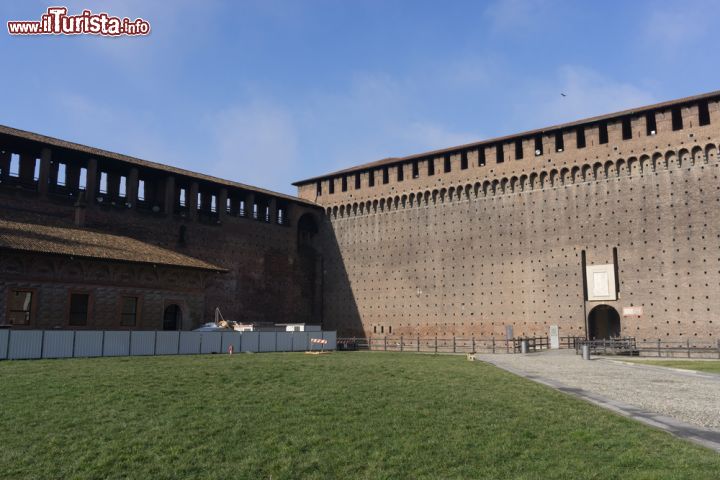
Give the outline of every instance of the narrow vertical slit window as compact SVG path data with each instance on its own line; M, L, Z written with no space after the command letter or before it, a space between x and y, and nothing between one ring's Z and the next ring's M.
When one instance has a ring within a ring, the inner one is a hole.
M388 184L389 182L389 167L385 166L382 171L382 178L383 184Z
M125 176L121 176L119 182L118 196L123 197L123 198L127 196L127 179Z
M516 160L521 160L523 157L523 139L519 139L515 141L515 154Z
M361 175L360 173L356 173L354 177L354 185L356 190L359 190L361 187Z
M467 151L462 151L460 155L460 166L462 170L467 169L468 167L468 162Z
M626 117L622 119L622 136L623 140L627 140L632 139L632 132L631 119L628 117Z
M589 300L588 299L587 277L586 268L586 254L585 250L581 250L581 274L583 282L583 296L585 301Z
M584 127L581 126L577 128L576 133L576 138L577 148L579 149L584 148L586 147L586 143L585 132Z
M430 176L434 175L435 171L435 163L434 158L431 158L427 160L427 166L428 176Z
M316 196L321 196L322 194L322 183L321 181L317 181L316 184Z
M334 178L330 178L328 181L329 189L329 194L334 194L335 188L334 182Z
M613 256L614 272L615 282L616 294L620 294L620 285L619 272L618 255L618 251L617 247L613 247Z
M79 189L82 190L86 190L87 184L87 168L83 167L80 169L79 180Z
M347 176L343 176L341 179L341 190L344 192L346 192L348 188L347 181Z
M698 104L699 125L702 126L709 125L710 123L709 107L707 101L703 101Z
M497 144L496 147L496 163L503 163L504 161L504 152L503 145L501 144Z
M415 179L419 177L419 164L417 160L414 160L412 164L412 175L413 179Z
M672 130L675 131L683 129L683 122L681 109L680 107L676 107L671 110L671 114Z
M400 182L404 180L404 164L401 164L396 167L397 169L397 181Z
M648 112L646 115L646 134L649 136L655 135L657 133L657 129L655 112Z
M486 159L485 148L481 146L478 150L478 166L485 166L486 164Z
M563 152L564 150L564 141L563 132L559 131L555 133L555 148L556 152Z
M66 164L62 163L59 163L58 166L57 178L56 182L58 186L65 186L67 181L67 171Z
M11 157L9 171L9 176L14 177L19 177L20 165L20 161L19 154L13 153L12 152Z
M444 166L444 173L448 173L451 172L452 165L451 164L451 159L450 155L446 155L443 160Z
M537 135L534 139L535 153L536 157L537 156L543 155L543 140L541 135Z
M106 172L101 172L100 177L99 187L99 191L102 195L107 193L107 183L108 181Z
M370 170L368 173L368 184L371 188L372 187L375 185L375 181L374 170Z
M599 124L599 143L602 144L607 144L608 142L608 130L607 123L603 122Z

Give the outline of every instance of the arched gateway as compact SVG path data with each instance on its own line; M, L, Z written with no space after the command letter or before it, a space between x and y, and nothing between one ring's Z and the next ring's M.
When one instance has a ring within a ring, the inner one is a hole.
M590 311L588 319L588 335L591 340L598 339L606 339L620 336L620 317L618 313L613 307L606 305L598 305Z

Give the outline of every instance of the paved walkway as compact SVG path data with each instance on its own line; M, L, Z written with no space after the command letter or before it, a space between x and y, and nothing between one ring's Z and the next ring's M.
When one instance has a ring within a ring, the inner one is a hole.
M476 358L530 379L592 402L604 407L720 451L720 375L694 373L647 365L623 363L614 359L600 358L586 361L572 351L562 350L532 354L477 354Z

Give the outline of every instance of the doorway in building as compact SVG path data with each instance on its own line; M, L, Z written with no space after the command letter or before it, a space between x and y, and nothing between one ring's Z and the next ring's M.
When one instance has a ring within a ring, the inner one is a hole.
M182 311L179 306L175 304L171 304L165 308L164 312L163 323L163 330L170 331L179 330L182 323Z
M591 310L588 319L588 333L591 340L615 338L620 336L620 317L618 313L613 307L606 305L598 305Z

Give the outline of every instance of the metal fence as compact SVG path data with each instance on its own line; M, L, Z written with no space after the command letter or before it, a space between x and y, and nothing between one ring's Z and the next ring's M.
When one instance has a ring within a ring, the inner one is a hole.
M631 337L619 337L617 338L590 340L584 340L577 343L575 349L575 354L581 354L583 346L588 346L590 354L599 355L637 355L637 343L635 338Z
M683 357L688 358L716 358L720 359L720 339L714 342L708 341L695 341L691 340L679 341L636 341L639 356L651 356L675 358Z
M365 338L345 337L337 339L338 350L361 350L438 353L520 353L522 340L528 342L529 350L534 352L548 349L550 344L548 337L526 337L507 339L503 339L475 337L445 337L391 336ZM560 337L560 348L574 348L583 337Z
M314 332L233 332L151 331L23 330L0 330L0 360L55 358L130 356L177 355L223 353L228 351L232 345L234 352L281 352L336 349L336 331ZM328 344L317 345L310 342L311 339L326 339Z
M688 339L684 340L638 340L631 337L623 339L598 340L590 342L583 342L589 344L593 353L598 354L617 354L635 356L665 358L713 358L720 359L720 340L714 341L701 341ZM625 342L625 347L621 344ZM580 353L578 348L576 353Z

